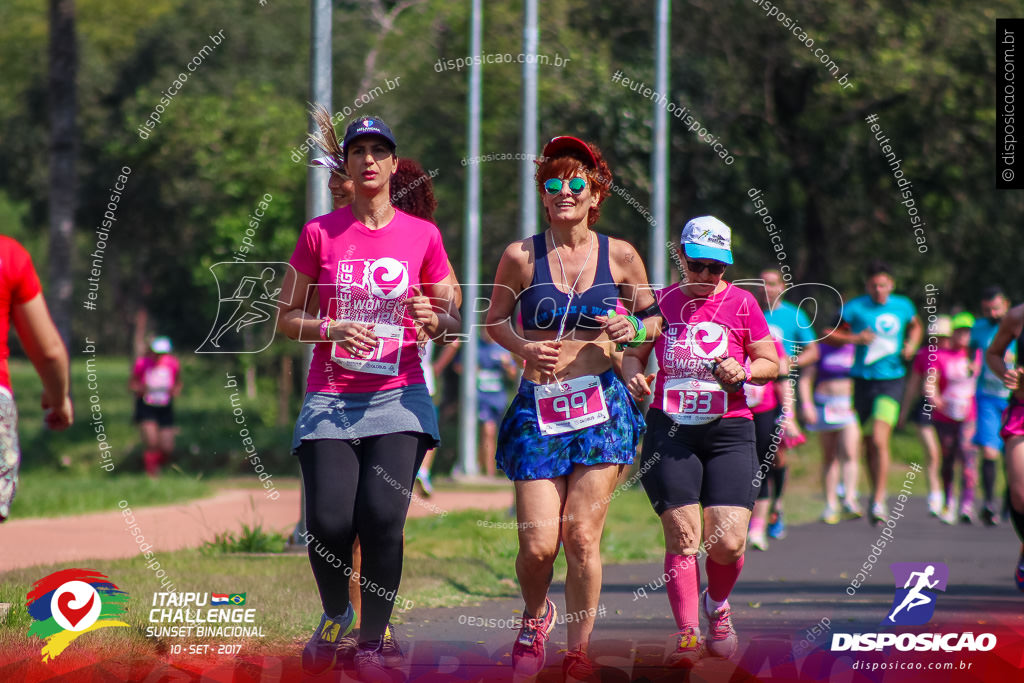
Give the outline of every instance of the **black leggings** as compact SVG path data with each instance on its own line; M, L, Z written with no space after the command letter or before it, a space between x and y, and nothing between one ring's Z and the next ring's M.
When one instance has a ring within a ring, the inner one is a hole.
M352 569L352 547L356 537L360 538L362 563L360 580L362 600L361 640L372 641L381 638L390 619L401 578L403 559L403 531L416 472L433 440L423 433L404 432L351 440L304 440L298 449L304 488L308 554L325 613L329 618L343 614L349 606L348 584Z
M764 474L757 492L757 500L763 500L779 496L780 483L776 474L780 468L776 465L778 450L781 446L782 427L778 423L781 413L781 407L776 409L759 413L754 413L753 420L755 431L755 444L760 470ZM773 436L778 438L779 442L773 444ZM770 385L768 390L775 390Z

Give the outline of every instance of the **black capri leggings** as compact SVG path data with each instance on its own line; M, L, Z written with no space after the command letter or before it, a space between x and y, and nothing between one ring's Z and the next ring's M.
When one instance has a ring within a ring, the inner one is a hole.
M642 448L640 462L641 482L657 515L661 516L666 510L697 503L705 507L720 506L753 507L755 498L753 481L756 469L756 456L754 450L754 428L751 420L741 417L720 418L706 425L680 426L659 409L651 407L647 414L647 431Z
M404 432L349 440L330 439L303 441L297 450L304 488L308 554L325 613L330 617L343 614L349 606L348 579L352 572L352 547L357 534L360 540L362 561L361 574L362 615L360 639L366 641L380 639L390 619L401 578L403 559L403 532L416 472L434 439L423 433Z

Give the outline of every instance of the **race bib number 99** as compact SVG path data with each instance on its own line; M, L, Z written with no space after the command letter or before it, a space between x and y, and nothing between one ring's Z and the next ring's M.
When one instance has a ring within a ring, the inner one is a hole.
M382 375L397 376L399 371L399 366L403 336L403 327L396 325L381 323L376 323L373 327L374 334L378 337L378 344L368 357L361 357L352 354L347 350L339 346L336 341L332 346L332 360L348 370Z
M542 434L549 435L574 431L602 423L610 419L599 377L590 375L570 380L566 382L535 386L535 402L539 428Z
M724 415L727 405L726 393L717 382L711 382L688 378L667 381L664 390L663 410L677 423L687 425L707 424Z

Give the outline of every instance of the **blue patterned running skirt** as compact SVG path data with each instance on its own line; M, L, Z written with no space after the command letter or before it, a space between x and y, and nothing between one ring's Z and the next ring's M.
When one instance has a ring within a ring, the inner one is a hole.
M592 465L608 463L629 465L634 460L639 440L645 429L643 417L622 381L610 369L599 376L604 392L610 419L600 424L563 434L545 435L540 432L534 397L535 383L523 379L514 399L506 412L498 433L496 459L498 467L512 480L548 479L570 474L575 464Z

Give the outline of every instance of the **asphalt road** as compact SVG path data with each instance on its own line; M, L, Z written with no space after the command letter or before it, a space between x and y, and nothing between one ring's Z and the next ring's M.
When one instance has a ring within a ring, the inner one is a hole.
M817 523L791 528L784 540L773 540L767 552L747 551L743 572L730 599L741 648L732 660L704 659L695 668L690 680L849 681L931 680L996 681L1024 680L1024 595L1015 586L1012 575L1020 547L1011 526L946 525L928 515L924 499L911 499L891 530L892 539L880 548L881 529L858 519L833 526ZM592 657L604 668L602 681L682 680L682 673L660 667L676 627L660 581L661 563L605 566L601 602L591 646ZM507 680L515 628L510 622L521 614L521 600L494 600L467 607L412 610L398 633L411 652L410 680ZM834 633L994 632L999 644L992 652L965 653L841 652L828 651ZM936 596L934 615L925 626L887 628L881 624L891 610L895 588L891 562L944 563L949 571L947 589ZM851 667L902 661L952 663L953 672L859 671ZM560 664L566 643L565 623L559 623L548 644L548 668L539 680L560 680ZM564 585L554 584L550 595L564 615ZM867 561L872 571L856 589L850 584ZM453 678L432 678L433 671Z

